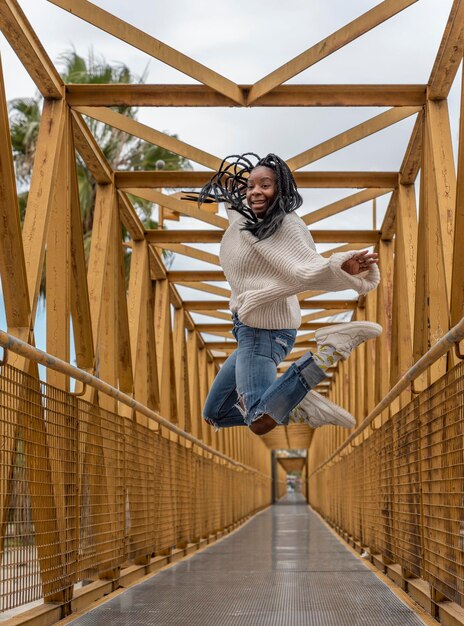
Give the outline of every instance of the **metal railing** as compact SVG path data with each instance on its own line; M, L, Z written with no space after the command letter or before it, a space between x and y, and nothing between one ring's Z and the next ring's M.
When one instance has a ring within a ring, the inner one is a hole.
M38 599L70 603L76 583L102 578L117 579L120 568L137 563L221 531L266 506L271 500L270 467L250 467L229 457L175 426L155 412L94 376L39 350L0 330L0 345L28 359L72 377L99 392L83 396L61 390L40 381L38 377L4 363L0 366L0 416L1 442L0 475L1 517L0 610L4 611ZM108 410L110 397L115 410ZM149 419L136 419L136 413Z
M464 362L459 363L366 437L358 437L422 372L464 338L464 318L430 349L401 379L344 443L325 459L310 459L309 484L309 501L328 521L346 533L372 554L382 555L384 563L399 563L404 578L422 577L438 594L463 606L464 602Z

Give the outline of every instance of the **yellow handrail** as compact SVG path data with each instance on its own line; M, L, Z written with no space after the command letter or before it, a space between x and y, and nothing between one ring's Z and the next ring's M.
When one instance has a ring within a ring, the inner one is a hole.
M433 363L447 352L464 338L464 317L438 341L415 363L411 367L400 379L385 397L337 449L322 463L314 469L310 476L314 475L330 462L363 431L367 428L378 415L384 410L406 389L409 384L429 367Z
M150 409L133 398L95 376L37 348L0 329L0 346L17 354L73 378L98 390L119 401L149 418L178 435L182 437L211 454L220 458L237 467L268 477L263 473L251 467L239 462L216 450L195 437L179 428L164 418L158 413Z

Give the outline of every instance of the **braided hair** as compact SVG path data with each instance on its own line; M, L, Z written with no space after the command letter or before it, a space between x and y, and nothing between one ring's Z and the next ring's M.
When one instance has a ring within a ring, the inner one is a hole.
M266 239L275 233L280 226L286 214L295 210L302 205L303 199L299 193L293 176L287 164L279 157L272 153L262 158L253 153L246 153L242 155L231 155L223 160L219 169L211 179L201 190L198 195L199 204L212 201L229 203L231 209L240 213L246 220L243 230L249 231L260 241ZM252 170L260 166L267 167L275 173L277 189L276 197L262 220L258 219L250 208L245 204L247 179ZM254 164L251 160L257 160Z

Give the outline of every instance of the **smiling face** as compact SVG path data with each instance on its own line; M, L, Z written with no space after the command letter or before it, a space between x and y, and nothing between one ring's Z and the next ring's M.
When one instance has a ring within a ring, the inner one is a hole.
M263 218L275 199L277 194L277 188L276 175L272 169L264 166L258 166L251 171L247 181L246 197L248 205L255 215L259 218Z

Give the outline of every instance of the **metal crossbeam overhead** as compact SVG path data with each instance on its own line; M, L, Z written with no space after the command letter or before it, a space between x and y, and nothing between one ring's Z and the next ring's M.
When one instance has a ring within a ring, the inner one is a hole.
M45 98L61 99L64 94L64 83L34 31L17 1L13 0L3 0L0 4L0 29L22 62L41 93Z
M145 236L146 240L157 245L186 242L193 243L207 243L212 244L220 242L223 236L223 231L203 230L191 230L187 231L177 230L153 230L146 230ZM370 244L375 243L379 240L380 235L380 231L320 230L312 230L311 233L315 243L337 243L341 242Z
M400 170L400 182L404 184L412 184L416 179L420 166L420 160L422 148L422 128L424 117L424 112L421 112L418 116L415 123Z
M182 244L176 243L155 243L154 246L179 254L189 257L197 259L204 262L219 266L220 264L219 256L203 250Z
M197 324L197 328L199 332L210 333L221 331L230 331L233 329L233 325L231 323L225 324ZM312 330L312 331L341 323L339 322L303 322L299 329L299 330L306 331ZM211 348L210 344L207 345ZM230 319L230 316L227 317Z
M294 178L298 186L302 188L389 188L394 188L398 185L397 172L364 172L354 171L334 172L322 171L318 172L308 171L295 172ZM212 172L204 171L115 171L115 184L122 189L131 189L131 193L135 193L137 189L166 187L164 188L200 188L211 179Z
M363 106L368 107L413 107L425 105L426 99L426 85L374 85L370 84L360 85L297 85L289 84L276 87L266 94L248 105L252 107L322 107L326 106L335 107ZM228 97L205 85L171 84L105 84L74 84L66 86L66 98L71 107L129 106L146 107L154 106L159 107L239 107L245 105L232 101ZM249 92L251 85L238 85L244 94Z
M133 205L129 200L124 192L118 190L118 198L119 208L121 216L121 220L131 237L133 241L140 241L145 239L145 230L137 214Z
M116 185L120 188L125 190L125 192L154 203L183 215L197 219L201 222L205 222L211 225L225 230L228 226L228 221L224 218L199 208L197 203L182 201L171 195L162 193L154 189L126 187L122 185ZM167 185L161 185L164 187Z
M76 107L75 111L99 121L158 146L162 147L174 153L213 169L218 169L222 161L222 159L207 153L166 134L106 107Z
M414 183L419 171L422 157L424 111L417 118L413 129L399 173L398 181L398 185L410 185ZM389 202L381 228L382 240L392 240L394 233L398 196L396 188Z
M202 291L216 295L222 296L228 298L230 298L231 293L229 289L227 289L213 285L201 282L187 281L177 281L178 286L186 287L197 290Z
M392 191L392 189L367 189L356 193L302 216L304 222L308 225L312 224L342 212L359 205L375 199Z
M86 0L47 0L77 16L104 31L114 36L178 70L218 91L234 101L243 103L243 95L239 87L233 82L153 37Z
M167 271L167 277L171 283L179 283L185 281L202 282L206 281L219 282L225 282L226 279L223 271L198 270L192 271L187 270L183 271Z
M421 111L421 107L399 107L393 108L350 129L320 144L293 157L286 162L292 171L297 170L304 166L314 162L339 150L361 140Z
M254 84L248 93L247 104L251 103L277 86L287 81L351 42L416 2L418 0L385 0L378 5L310 48Z
M24 339L28 339L30 323L30 306L28 285L23 248L13 161L11 143L9 136L7 101L3 81L3 73L0 59L0 133L4 139L0 144L0 216L3 227L0 231L0 272L2 279L2 289L5 306L5 315L8 328L13 329Z
M429 79L428 88L428 95L430 99L435 100L445 99L448 95L462 59L464 48L464 2L461 0L456 0L453 4L437 56Z
M213 359L222 358L225 354L229 355L237 349L237 344L232 341L227 342L206 342L206 344L213 352ZM282 365L287 362L292 362L296 360L307 353L309 349L313 349L317 344L315 340L308 340L298 346L304 349L297 352L291 352L284 360L281 364ZM326 382L330 385L330 381Z
M300 307L303 309L344 309L342 310L356 309L357 305L357 300L320 300L300 300ZM229 301L210 300L212 301L184 301L184 305L187 309L192 311L199 310L205 310L210 309L215 310L228 309L229 305Z
M114 178L114 173L107 160L97 143L90 130L80 114L74 111L72 113L72 124L75 144L78 151L84 160L90 172L91 172L97 183L106 184L112 183Z

